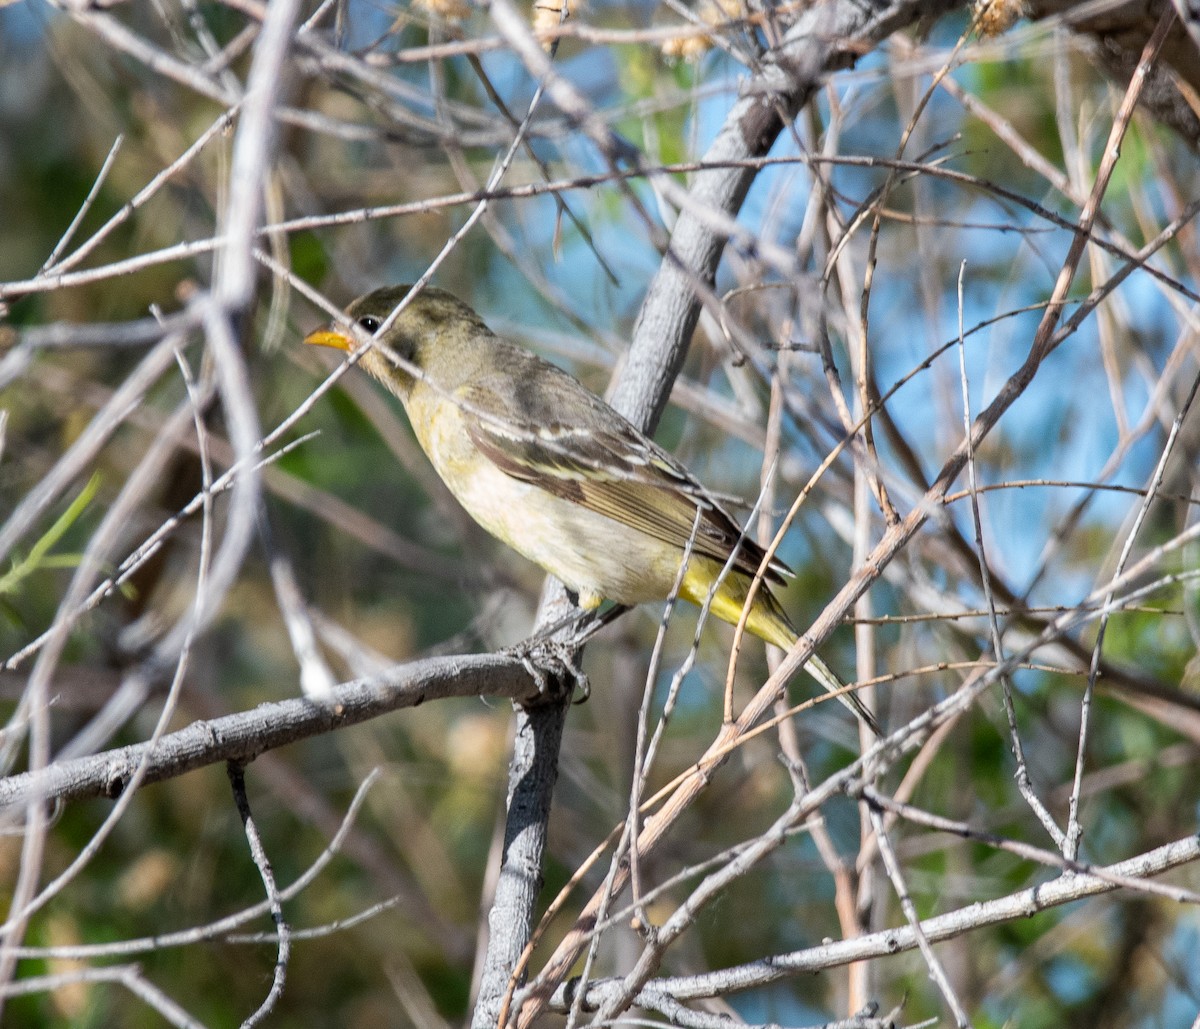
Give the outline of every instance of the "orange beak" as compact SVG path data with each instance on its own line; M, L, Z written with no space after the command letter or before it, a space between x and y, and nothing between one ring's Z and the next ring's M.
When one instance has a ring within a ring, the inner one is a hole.
M327 328L314 331L304 338L303 343L311 345L325 346L349 352L355 348L355 341L343 332Z

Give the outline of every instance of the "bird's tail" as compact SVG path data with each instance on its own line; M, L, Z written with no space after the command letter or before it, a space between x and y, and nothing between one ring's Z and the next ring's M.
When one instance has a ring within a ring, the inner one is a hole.
M790 650L798 640L799 636L774 595L764 585L759 588L746 628L760 638L786 651ZM813 654L805 665L805 670L818 684L831 693L859 718L863 720L877 737L882 737L883 733L876 719L854 692L850 690L819 656Z
M798 634L777 599L764 581L758 589L746 623L747 631L787 652L798 640ZM848 690L846 686L815 653L805 665L806 672L868 725L877 737L883 734L876 719L854 692ZM725 576L710 603L710 614L735 626L739 621L749 593L750 577L734 571ZM701 606L708 601L709 587L719 568L714 562L701 559L690 563L680 590L681 595L693 603Z

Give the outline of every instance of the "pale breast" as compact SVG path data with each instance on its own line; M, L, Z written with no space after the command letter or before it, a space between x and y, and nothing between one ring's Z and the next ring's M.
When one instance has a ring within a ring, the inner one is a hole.
M631 528L508 475L480 455L472 443L457 409L437 402L438 418L428 418L433 401L423 389L410 399L409 411L418 439L438 473L462 505L482 527L579 593L584 601L606 598L626 605L664 599L669 595L677 574L680 555L677 549Z

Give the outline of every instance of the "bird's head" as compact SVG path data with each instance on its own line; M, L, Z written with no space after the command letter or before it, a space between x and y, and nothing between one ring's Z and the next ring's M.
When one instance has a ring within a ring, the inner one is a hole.
M485 324L473 310L449 292L435 287L425 287L394 320L383 333L378 333L395 309L411 290L411 285L404 284L377 289L356 299L345 309L346 316L366 336L375 338L383 347L373 347L360 358L361 367L405 400L415 380L412 372L394 359L408 363L436 382L454 376L455 364L466 356L463 345L482 334L491 335ZM334 323L308 335L304 343L326 346L350 352L356 348L358 340L343 324Z

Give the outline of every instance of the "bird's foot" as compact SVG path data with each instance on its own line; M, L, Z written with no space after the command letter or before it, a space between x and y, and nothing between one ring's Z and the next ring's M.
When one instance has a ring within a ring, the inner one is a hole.
M535 703L558 701L569 695L578 693L573 702L580 703L585 702L590 694L589 680L578 664L578 645L572 640L557 640L542 633L507 648L506 652L517 658L537 684L539 696Z

